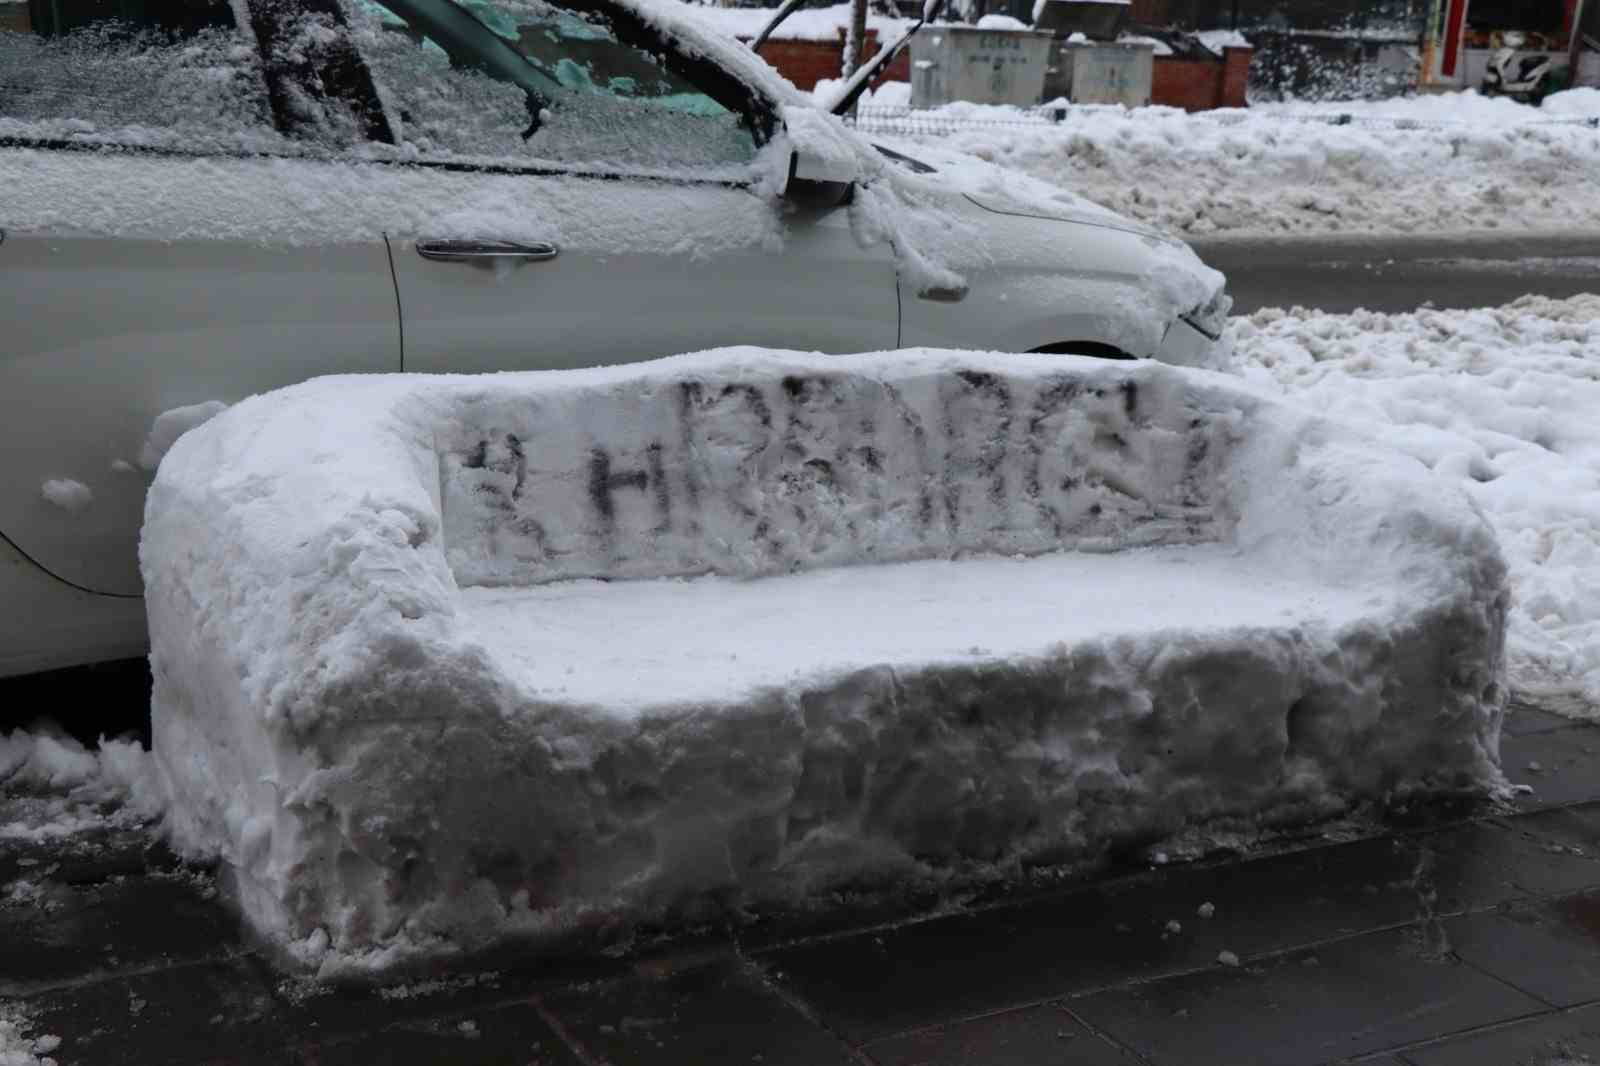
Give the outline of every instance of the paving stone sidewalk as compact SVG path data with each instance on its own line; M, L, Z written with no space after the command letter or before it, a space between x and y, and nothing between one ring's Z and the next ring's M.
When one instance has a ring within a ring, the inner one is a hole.
M755 929L632 957L516 969L355 992L284 980L242 941L207 872L188 869L141 831L103 830L47 844L0 840L0 999L26 1011L35 1032L60 1035L59 1064L338 1064L760 1064L764 1066L1136 1066L1298 1066L1347 1061L1389 1066L1567 1066L1600 1061L1600 729L1520 706L1510 718L1501 749L1508 776L1533 788L1514 811L1429 812L1378 835L1307 842L1269 854L1162 866L919 920L804 935Z

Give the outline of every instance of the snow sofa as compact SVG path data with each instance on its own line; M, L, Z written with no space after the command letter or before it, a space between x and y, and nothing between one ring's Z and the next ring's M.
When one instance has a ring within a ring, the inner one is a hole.
M736 349L602 370L483 377L333 377L249 399L181 438L162 464L149 498L141 554L152 640L155 748L178 844L222 858L247 921L294 960L331 972L524 938L545 943L748 904L802 905L843 887L1002 874L1212 823L1310 818L1362 798L1496 785L1506 584L1499 546L1466 497L1344 427L1276 405L1224 376L1145 363L933 352L838 357Z

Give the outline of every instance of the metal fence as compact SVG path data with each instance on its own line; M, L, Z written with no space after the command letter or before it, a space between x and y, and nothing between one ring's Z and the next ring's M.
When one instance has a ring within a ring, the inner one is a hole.
M1017 109L990 115L949 108L923 110L900 106L862 105L858 109L854 124L864 133L917 137L936 137L986 130L1047 128L1067 120L1099 113L1122 116L1127 113L1119 107L1082 106ZM1272 113L1237 109L1190 113L1189 119L1226 126L1264 119L1285 123L1372 127L1394 129L1464 129L1480 125L1467 121L1421 119L1342 113ZM1572 126L1600 129L1600 118L1531 118L1517 126Z

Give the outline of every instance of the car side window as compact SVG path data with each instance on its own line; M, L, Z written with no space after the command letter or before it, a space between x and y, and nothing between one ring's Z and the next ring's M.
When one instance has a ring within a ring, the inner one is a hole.
M259 58L253 45L238 32L229 0L186 0L164 3L123 0L29 0L25 3L0 3L0 134L128 145L231 150L262 148L277 140Z
M502 158L653 172L714 169L747 163L758 148L747 118L716 99L660 55L598 11L529 0L354 0L352 16L359 44L395 121L405 150L433 157Z

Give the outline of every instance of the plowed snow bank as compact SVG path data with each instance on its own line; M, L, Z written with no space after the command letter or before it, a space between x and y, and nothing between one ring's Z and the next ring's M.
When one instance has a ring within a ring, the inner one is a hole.
M939 167L960 167L940 150L968 154L1028 173L1125 215L1185 235L1600 230L1600 191L1589 177L1600 170L1600 131L1581 120L1600 117L1600 94L1576 91L1550 98L1543 110L1471 93L1372 103L1300 104L1193 114L1170 108L1069 108L1061 122L1035 121L1016 109L957 103L928 112L862 109L862 131Z
M1362 427L1372 439L1416 457L1443 483L1461 486L1492 522L1509 563L1513 597L1507 641L1513 688L1533 695L1577 697L1574 707L1592 711L1600 702L1600 295L1559 300L1528 296L1506 307L1471 311L1329 314L1300 308L1263 310L1235 322L1237 358L1247 379L1317 411Z

